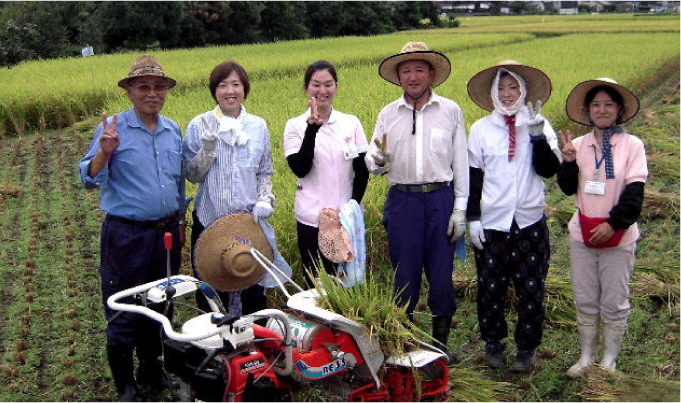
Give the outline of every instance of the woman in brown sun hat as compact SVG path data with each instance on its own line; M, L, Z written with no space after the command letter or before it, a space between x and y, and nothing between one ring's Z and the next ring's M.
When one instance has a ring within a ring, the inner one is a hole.
M508 59L476 74L468 83L468 92L473 101L491 114L477 121L471 126L468 147L470 171L470 192L467 211L478 276L478 316L482 338L485 342L485 360L491 368L500 368L503 364L504 338L508 335L504 309L509 284L512 280L518 299L518 321L515 334L515 341L518 348L516 359L511 368L512 372L526 372L534 365L535 349L540 345L543 334L545 287L550 255L549 232L544 209L545 201L543 177L548 178L555 174L560 163L557 137L550 124L541 114L541 108L551 95L551 81L541 70Z
M565 195L575 195L578 208L568 226L570 232L571 276L577 314L581 358L566 372L569 377L580 377L589 365L597 361L599 329L602 333L603 354L599 364L609 371L614 371L630 313L629 292L629 281L634 267L636 242L640 234L636 222L641 212L644 198L644 188L648 173L644 145L640 139L623 131L620 125L634 117L639 109L638 99L631 91L608 77L579 83L572 91L566 102L567 114L574 122L593 127L592 132L573 140L572 131L559 132L563 145L563 161L558 172L558 182Z

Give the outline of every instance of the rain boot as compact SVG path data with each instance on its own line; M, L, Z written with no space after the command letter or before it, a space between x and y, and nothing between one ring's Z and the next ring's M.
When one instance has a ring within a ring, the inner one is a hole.
M603 355L600 364L607 372L615 372L616 368L616 363L627 328L627 319L616 321L607 321L603 319L602 337L603 347Z
M579 341L581 352L580 360L568 369L567 376L571 378L576 378L582 376L588 367L597 360L597 353L599 330L599 315L584 314L577 312Z
M487 341L485 345L484 361L489 367L493 369L497 369L501 368L504 364L503 358L504 358L505 343L497 340Z
M135 381L134 374L134 365L132 352L125 348L117 347L107 347L107 352L109 364L119 398L123 402L140 402L144 400Z
M523 350L519 349L516 356L515 360L511 367L511 372L516 373L525 373L529 371L534 365L536 361L536 355L534 349L530 350Z
M434 339L437 340L436 347L440 348L447 355L448 359L448 365L453 365L455 360L453 356L450 353L447 346L450 330L451 323L452 317L434 317L432 323L432 334Z

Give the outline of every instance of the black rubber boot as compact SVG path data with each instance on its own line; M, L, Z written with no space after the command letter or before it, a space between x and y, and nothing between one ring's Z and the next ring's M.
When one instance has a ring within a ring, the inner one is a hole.
M433 338L437 340L435 346L439 348L444 351L448 358L448 365L450 366L455 363L455 359L450 353L447 345L450 332L451 320L453 319L450 317L434 317L432 323L432 332Z
M123 348L107 347L107 354L112 375L120 401L127 402L140 402L145 400L138 388L134 378L134 365L132 352Z
M510 370L515 373L525 373L529 371L534 365L536 359L535 350L518 350L515 360Z
M505 343L498 341L488 341L485 345L485 349L484 360L487 365L493 369L497 369L501 368L504 364L503 359L503 354L505 347Z
M162 351L161 340L155 336L150 337L139 337L136 350L139 363L136 379L139 386L149 387L155 392L160 392L168 388L172 388L173 384L165 373L159 357L162 355Z

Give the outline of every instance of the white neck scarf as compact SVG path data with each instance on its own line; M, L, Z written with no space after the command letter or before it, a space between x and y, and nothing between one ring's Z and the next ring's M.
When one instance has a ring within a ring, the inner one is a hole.
M514 115L526 107L525 105L525 101L527 94L526 84L524 79L519 75L509 70L503 68L499 68L491 86L491 97L496 111L503 115L510 116ZM505 107L499 99L499 91L498 89L501 73L507 73L517 81L520 88L520 96L517 102L512 107Z
M249 139L248 134L243 129L242 119L245 111L245 108L241 104L241 110L237 118L233 118L224 114L218 105L214 111L214 114L218 121L218 133L223 140L231 146L237 145L242 146L246 144Z

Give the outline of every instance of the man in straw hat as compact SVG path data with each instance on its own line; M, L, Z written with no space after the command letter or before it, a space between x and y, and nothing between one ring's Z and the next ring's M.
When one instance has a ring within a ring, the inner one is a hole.
M583 375L587 368L598 360L599 333L602 337L603 352L599 363L605 370L614 372L630 315L629 284L635 263L636 242L639 236L639 230L636 222L642 210L644 199L644 189L648 174L646 155L643 142L637 137L624 131L620 125L634 117L639 109L639 100L630 90L608 77L581 82L570 93L565 104L569 118L582 125L593 127L592 131L574 140L571 130L565 135L560 131L563 147L563 161L558 172L558 182L565 195L576 195L575 202L578 208L568 225L570 236L571 277L576 309L581 356L577 362L567 370L567 375L574 378Z
M551 93L551 82L543 72L533 67L522 65L518 61L507 60L477 73L468 83L468 94L478 106L492 113L471 125L468 147L470 170L470 194L467 210L471 240L474 248L478 282L477 305L481 337L485 342L484 359L491 368L503 367L503 355L507 333L505 306L509 283L513 282L518 301L517 307L518 315L515 337L518 352L511 368L512 372L526 372L534 366L536 348L540 345L543 333L545 282L550 258L549 235L545 214L544 178L552 177L558 169L560 153L555 132L541 114L541 105L547 101Z
M455 242L460 239L460 246L465 247L462 236L466 228L465 211L468 195L468 165L465 128L462 110L455 102L436 94L432 89L445 82L451 71L451 63L445 55L429 50L423 42L408 42L400 53L384 59L379 68L379 75L389 82L402 87L403 96L383 108L378 117L366 161L370 171L375 174L387 174L387 181L391 187L386 198L384 216L391 262L396 271L395 290L398 294L398 304L407 305L407 312L411 319L420 296L421 278L423 269L429 282L428 304L433 316L433 336L446 351L451 321L456 309L455 296L452 277L454 264Z
M86 189L101 189L101 209L107 213L101 232L101 264L100 269L105 315L107 319L107 351L111 370L121 401L139 401L141 397L134 376L133 351L136 347L139 364L137 381L158 390L163 388L165 380L158 358L161 352L160 328L155 322L136 314L118 314L106 306L107 298L118 291L164 277L166 273L166 253L164 249L164 232L173 233L171 263L173 275L179 271L181 246L184 241L185 215L188 202L185 198L185 185L181 170L182 137L179 127L175 122L160 115L168 90L176 85L176 81L166 76L160 63L150 55L136 57L128 76L119 81L118 85L125 89L133 107L110 118L103 114L102 123L97 129L89 151L79 164L81 182Z

